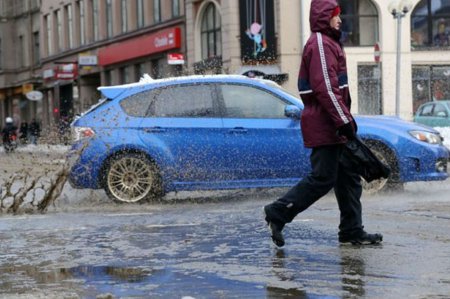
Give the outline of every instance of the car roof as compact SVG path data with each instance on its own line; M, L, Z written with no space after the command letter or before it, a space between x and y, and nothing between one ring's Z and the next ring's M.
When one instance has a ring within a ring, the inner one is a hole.
M134 93L160 86L175 84L195 83L204 82L250 82L255 83L255 81L265 85L271 85L276 84L275 82L263 79L256 78L252 78L242 75L195 75L175 77L171 77L159 79L152 79L149 75L145 74L138 82L120 85L110 86L103 86L96 88L101 92L104 97L113 99L131 90Z

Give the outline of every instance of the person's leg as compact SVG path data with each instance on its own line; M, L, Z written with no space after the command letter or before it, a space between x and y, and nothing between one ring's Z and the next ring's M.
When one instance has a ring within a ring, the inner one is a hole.
M264 207L264 211L266 215L265 219L271 228L273 237L275 244L278 238L278 244L284 244L281 231L286 223L290 223L297 214L305 210L315 202L330 191L333 187L336 181L340 155L341 155L343 145L333 145L313 148L310 158L312 170L310 174L299 182L296 186L292 187L285 195L272 203Z
M352 165L345 161L350 157L343 155L341 158L339 166L338 175L334 189L340 211L339 240L342 243L365 244L374 244L382 241L382 234L369 234L365 232L362 220L362 207L360 199L362 194L361 177L348 165Z
M360 232L363 230L362 219L362 206L360 200L362 192L361 180L360 176L352 171L352 169L346 167L343 162L341 163L338 172L338 177L334 189L340 211L340 216L339 235L348 235Z

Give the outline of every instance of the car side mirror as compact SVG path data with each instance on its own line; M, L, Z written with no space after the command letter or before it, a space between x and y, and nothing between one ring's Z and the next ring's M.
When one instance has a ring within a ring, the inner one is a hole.
M444 111L440 111L435 115L438 117L443 117L443 118L447 117L446 113Z
M284 112L285 116L290 117L288 118L300 119L301 117L301 109L294 105L287 105L286 107L285 105L285 110Z

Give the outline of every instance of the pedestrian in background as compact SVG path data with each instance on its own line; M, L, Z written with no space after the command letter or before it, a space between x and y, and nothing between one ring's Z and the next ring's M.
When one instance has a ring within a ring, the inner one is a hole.
M21 144L27 144L28 140L28 123L26 122L22 122L19 129L19 137Z
M382 234L369 234L364 231L362 220L362 209L360 199L362 192L360 177L346 160L348 156L343 154L346 142L355 138L357 126L350 112L351 101L347 80L346 57L340 40L341 34L340 8L335 0L312 0L310 12L310 26L312 33L304 48L301 63L298 81L299 92L304 104L301 123L305 147L312 148L310 159L312 172L292 188L283 196L274 202L264 207L265 219L270 229L273 242L279 247L284 246L285 242L282 231L286 223L290 223L296 216L326 194L333 188L336 196L340 213L339 242L357 244L373 244L382 242Z
M29 128L30 142L35 145L37 144L37 141L40 136L40 124L35 120L37 119L32 119L32 121L29 126Z

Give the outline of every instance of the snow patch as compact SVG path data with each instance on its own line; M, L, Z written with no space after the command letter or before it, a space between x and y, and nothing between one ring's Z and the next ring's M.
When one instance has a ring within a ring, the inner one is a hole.
M450 151L450 127L435 127L434 129L438 131L444 139L443 145L444 144Z

